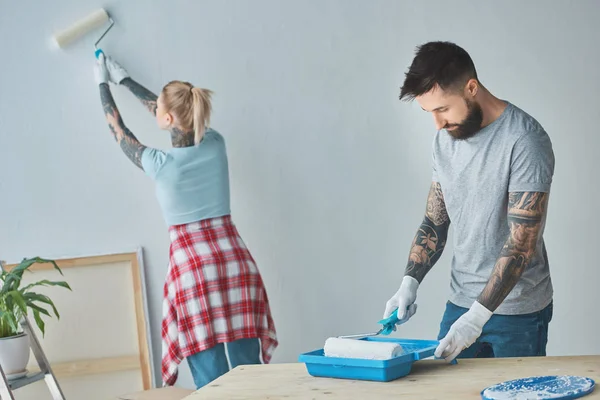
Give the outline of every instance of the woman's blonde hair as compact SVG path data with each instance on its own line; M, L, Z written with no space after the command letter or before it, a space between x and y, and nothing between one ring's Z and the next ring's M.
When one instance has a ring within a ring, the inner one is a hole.
M184 131L194 130L194 141L196 145L201 141L205 132L205 128L209 126L212 109L211 100L212 91L206 89L194 87L191 83L180 81L171 81L162 89L162 101L165 107L165 111L174 115Z

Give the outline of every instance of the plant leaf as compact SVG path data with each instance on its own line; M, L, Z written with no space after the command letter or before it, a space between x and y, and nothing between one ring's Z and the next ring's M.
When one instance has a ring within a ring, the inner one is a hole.
M12 299L24 315L27 315L27 305L25 300L23 296L19 291L15 290L13 290L6 294L6 298L12 298ZM11 311L13 312L14 313L16 318L16 310Z
M2 290L3 293L16 289L20 284L24 271L36 263L50 263L54 265L54 269L58 270L61 275L64 275L62 271L54 260L46 259L38 257L34 257L29 259L24 258L19 265L15 267L9 272Z
M11 272L7 272L3 278L4 283L1 290L0 289L0 293L5 294L9 292L10 291L14 290L20 285L21 277Z
M33 301L38 301L49 305L52 307L55 314L58 319L60 319L60 316L52 300L48 297L44 295L36 293L29 292L29 293L24 294L24 298L26 299L27 303L30 307L34 304Z
M42 333L43 336L45 336L45 324L40 315L38 311L34 309L33 312L34 318L38 327Z
M68 283L64 281L57 281L41 280L41 281L29 284L21 289L20 289L23 293L27 290L33 287L38 286L58 286L66 288L70 290L72 290L72 289Z
M10 271L22 277L22 273L32 265L36 263L49 263L53 264L54 268L59 271L60 275L64 275L54 260L46 259L38 257L34 257L29 259L23 259L19 265Z
M49 312L45 309L33 303L28 304L28 306L33 310L48 316L50 317L51 316Z
M15 319L14 315L8 312L0 311L0 321L5 321L8 326L11 330L5 330L5 325L2 323L0 323L2 326L1 332L1 337L8 337L17 334L18 330L18 323Z
M16 275L20 278L22 278L23 272L27 269L32 265L36 263L38 258L36 257L28 259L24 258L20 264L13 268L10 272Z

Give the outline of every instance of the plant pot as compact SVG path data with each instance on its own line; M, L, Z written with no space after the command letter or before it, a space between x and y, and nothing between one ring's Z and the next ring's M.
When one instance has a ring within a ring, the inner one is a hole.
M26 333L21 333L15 336L4 338L0 338L0 364L4 372L7 376L20 374L25 372L30 356L30 343L29 338Z

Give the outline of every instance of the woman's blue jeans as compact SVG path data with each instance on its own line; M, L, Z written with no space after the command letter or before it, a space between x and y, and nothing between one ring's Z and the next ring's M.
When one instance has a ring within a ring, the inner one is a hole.
M197 390L229 371L229 366L225 350L225 344L220 343L211 348L187 357L187 361L191 371ZM258 338L242 339L226 344L232 370L239 365L257 364L261 364L260 355L260 342Z

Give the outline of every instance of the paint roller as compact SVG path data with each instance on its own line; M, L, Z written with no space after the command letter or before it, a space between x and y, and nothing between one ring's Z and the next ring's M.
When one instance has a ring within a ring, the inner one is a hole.
M110 29L114 26L114 21L110 16L105 9L101 8L91 13L85 17L79 20L67 28L54 34L53 36L54 40L58 47L63 48L79 38L90 32L103 26L106 22L110 22L110 24L94 45L96 58L102 53L102 50L97 48L99 43Z
M338 337L331 337L326 340L323 350L326 357L350 358L354 358L376 360L388 360L403 354L403 349L399 344L385 341L369 341Z
M388 335L395 330L396 324L406 322L407 318L398 319L398 309L395 309L388 318L379 321L383 326L378 331L364 334L348 335L327 338L324 347L324 355L327 357L354 358L376 360L388 360L403 354L403 349L399 344L385 341L359 340L368 337L383 335ZM413 303L407 310L413 307L413 314L416 307Z

